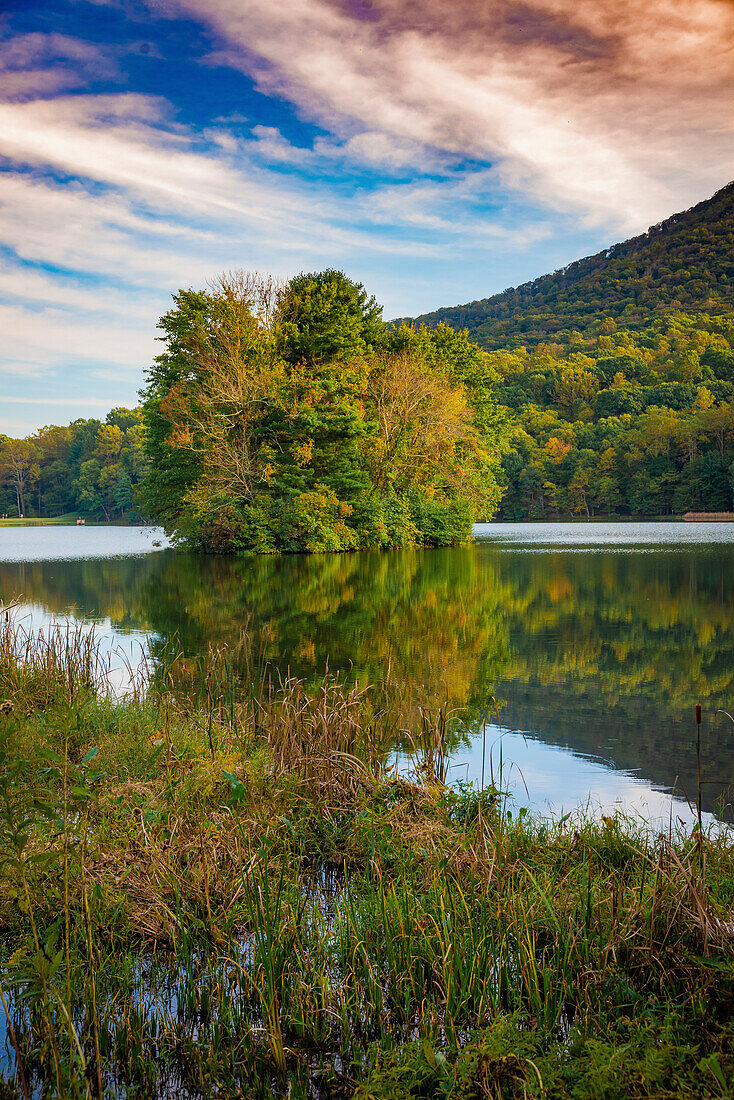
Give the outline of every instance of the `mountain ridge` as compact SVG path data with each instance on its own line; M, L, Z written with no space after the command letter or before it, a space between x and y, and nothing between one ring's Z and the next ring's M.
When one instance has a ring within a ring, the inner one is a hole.
M473 339L487 350L523 346L534 347L560 333L575 329L588 336L608 317L625 328L638 328L654 317L677 311L693 312L701 310L714 315L734 310L734 180L708 198L650 227L646 233L616 243L598 253L575 260L563 268L497 294L462 305L443 307L416 317L395 319L392 324L426 324L432 327L443 322L460 329L466 328Z

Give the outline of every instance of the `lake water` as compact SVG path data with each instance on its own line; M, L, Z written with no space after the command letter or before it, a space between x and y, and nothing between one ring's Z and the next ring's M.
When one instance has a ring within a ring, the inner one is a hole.
M112 657L113 683L122 691L129 673L149 650L158 661L177 647L192 660L212 643L229 647L234 663L260 661L316 682L327 665L363 682L386 683L399 695L408 720L419 704L432 708L447 703L465 715L464 739L454 742L450 762L452 779L502 778L520 805L560 814L584 805L606 812L618 808L661 824L676 816L691 821L689 808L674 788L694 796L696 785L694 705L703 704L704 806L731 821L729 802L734 774L734 723L716 710L734 711L734 523L478 524L475 544L457 549L243 559L195 556L167 550L165 536L154 528L0 528L0 599L18 599L29 626L68 614L99 633Z

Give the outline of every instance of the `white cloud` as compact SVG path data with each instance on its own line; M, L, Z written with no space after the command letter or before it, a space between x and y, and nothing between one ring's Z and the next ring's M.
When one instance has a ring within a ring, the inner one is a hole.
M257 125L252 127L253 140L247 143L247 147L255 155L270 163L296 164L300 165L314 161L313 151L291 144L276 127Z
M358 163L363 163L390 170L409 169L425 171L438 171L449 166L445 157L441 157L416 141L383 132L366 130L354 135L342 144L329 144L322 140L316 143L316 148L326 152L330 149L333 154Z
M128 93L120 96L78 96L0 105L0 153L20 165L62 170L76 177L100 183L113 192L98 200L80 183L56 189L57 202L74 193L98 209L116 202L127 227L133 219L137 230L159 233L158 220L163 216L185 236L193 225L230 242L232 223L242 226L236 237L264 245L269 249L292 253L306 246L315 252L333 247L391 248L351 223L349 203L336 208L327 187L310 187L260 168L247 155L247 143L238 143L235 157L222 149L198 148L194 135L168 124L161 101ZM140 203L147 205L147 219L140 211Z
M52 372L58 366L61 370L66 364L81 365L102 359L120 370L138 371L150 362L155 350L153 325L144 329L135 325L128 328L125 324L123 311L117 313L113 322L103 319L76 315L75 311L52 308L33 309L8 303L0 305L0 329L3 333L3 350L8 363L25 364L28 373ZM4 359L0 370L7 370Z
M0 99L12 100L50 94L83 86L91 80L116 78L118 71L110 50L76 38L56 33L40 33L36 32L0 38Z
M509 0L488 4L481 0L422 0L419 11L402 0L382 0L367 19L328 0L248 0L171 0L171 10L199 19L218 34L221 46L215 58L252 75L263 92L287 97L356 152L402 143L407 160L412 142L417 167L425 150L491 162L506 185L597 222L614 219L621 230L636 231L726 183L734 150L732 41L734 37L734 8L717 0L652 0L642 8L632 0L537 0L534 6Z

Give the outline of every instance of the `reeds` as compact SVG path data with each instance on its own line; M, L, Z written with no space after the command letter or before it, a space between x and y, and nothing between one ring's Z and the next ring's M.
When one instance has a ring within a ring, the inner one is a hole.
M20 1095L211 1095L360 1097L369 1100L419 1096L730 1096L734 1079L731 1009L734 993L732 841L726 830L655 837L619 817L542 822L509 814L499 791L445 786L443 764L449 714L426 714L409 736L422 748L414 781L397 776L387 765L391 737L405 735L365 692L328 675L317 687L260 673L234 678L227 651L216 651L191 697L170 682L118 701L100 693L98 656L85 640L14 633L1 646L2 692L13 704L0 717L0 918L4 933L0 979L9 1027L3 1074Z

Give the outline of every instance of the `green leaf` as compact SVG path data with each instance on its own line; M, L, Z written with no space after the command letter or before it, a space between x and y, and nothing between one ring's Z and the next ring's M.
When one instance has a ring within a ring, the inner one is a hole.
M54 956L50 963L47 976L50 981L60 968L64 955L63 946Z
M38 750L38 754L41 758L53 761L60 764L63 763L62 758L55 752L46 746L44 746Z
M58 808L47 802L38 799L34 799L33 804L35 809L42 815L50 820L55 821L57 820L59 815Z
M89 749L89 750L84 757L81 762L83 765L94 759L98 752L98 748L95 746Z
M699 1068L709 1070L721 1088L724 1095L726 1095L727 1083L722 1069L716 1054L712 1053L707 1057L701 1059L699 1063Z
M230 786L231 792L229 801L231 805L235 804L243 800L246 793L246 789L244 785L238 777L232 773L224 771L224 775Z

